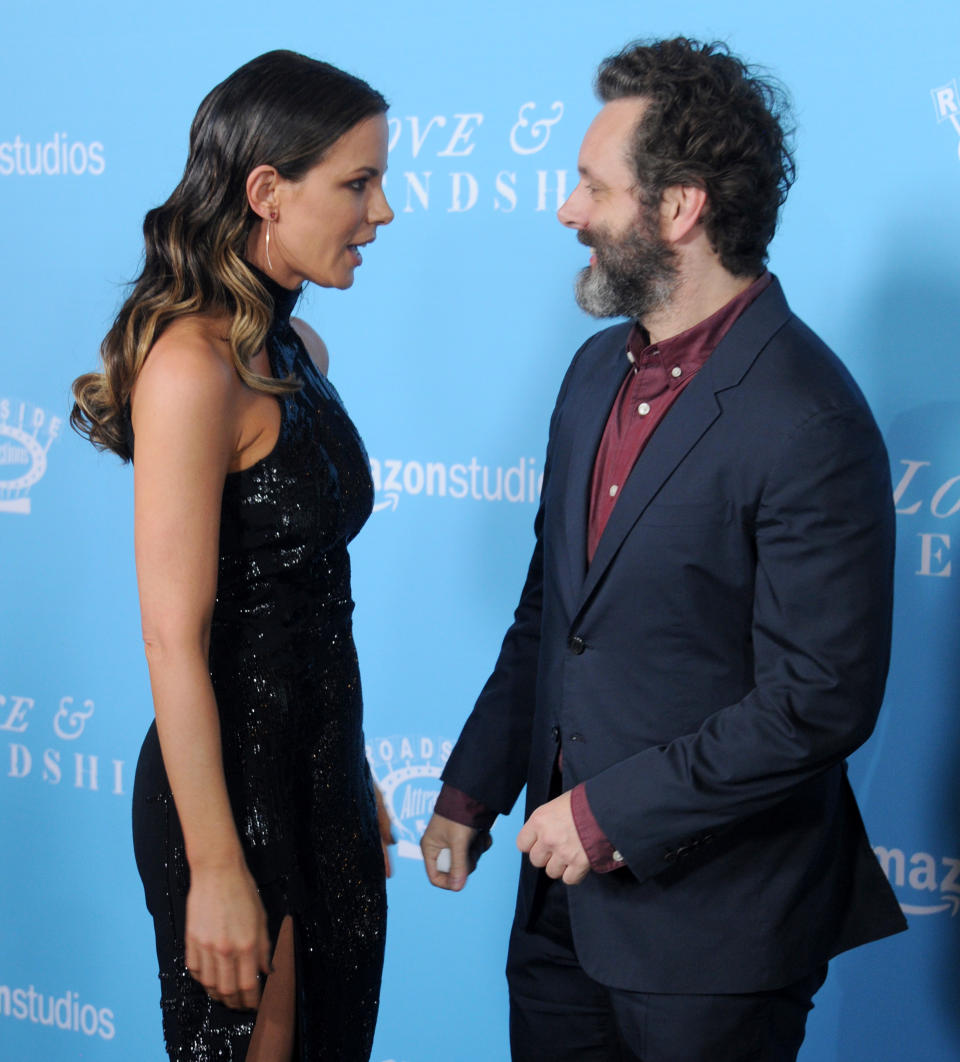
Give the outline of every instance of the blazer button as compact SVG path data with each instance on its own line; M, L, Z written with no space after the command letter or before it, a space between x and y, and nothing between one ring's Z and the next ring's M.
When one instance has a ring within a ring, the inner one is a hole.
M558 726L553 726L550 731L552 737L555 741L559 741L560 731Z
M581 655L585 650L586 644L583 638L578 635L574 635L569 638L568 646L572 653L576 655Z

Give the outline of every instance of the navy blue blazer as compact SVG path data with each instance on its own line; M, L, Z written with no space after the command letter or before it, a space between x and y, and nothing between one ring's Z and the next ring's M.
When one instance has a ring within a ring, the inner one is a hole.
M679 993L750 992L776 988L797 980L840 951L903 929L905 921L868 842L846 774L844 759L870 735L882 700L890 647L894 521L887 453L865 399L843 365L790 310L776 281L747 308L659 425L622 488L591 565L585 559L590 480L601 433L627 367L624 352L628 323L601 331L581 347L566 374L551 422L535 548L523 593L497 662L447 763L443 779L499 812L508 812L526 784L527 814L546 801L559 741L563 748L563 789L582 783L600 827L624 856L625 866L567 889L576 952L586 973L603 984L631 990ZM516 913L522 925L528 920L538 872L524 859Z

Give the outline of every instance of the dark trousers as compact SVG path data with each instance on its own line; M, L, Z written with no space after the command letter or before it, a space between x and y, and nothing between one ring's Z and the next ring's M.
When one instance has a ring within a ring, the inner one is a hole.
M510 943L507 971L510 994L510 1035L513 1062L796 1062L813 996L826 978L826 965L796 983L778 990L736 995L682 995L632 992L610 988L590 979L581 969L573 947L564 885L550 881L542 889L541 904L531 932L514 926Z

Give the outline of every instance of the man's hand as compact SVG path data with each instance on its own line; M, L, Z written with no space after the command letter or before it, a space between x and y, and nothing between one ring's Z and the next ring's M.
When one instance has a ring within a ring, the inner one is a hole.
M522 828L517 839L517 848L528 854L531 864L537 867L543 867L550 878L561 878L566 885L574 885L582 881L591 868L573 819L570 791L536 809Z
M458 823L435 813L432 817L420 841L427 875L432 885L453 891L460 891L465 885L469 874L474 870L480 855L490 847L492 840L489 834ZM450 851L450 869L446 872L437 870L437 858L445 848Z

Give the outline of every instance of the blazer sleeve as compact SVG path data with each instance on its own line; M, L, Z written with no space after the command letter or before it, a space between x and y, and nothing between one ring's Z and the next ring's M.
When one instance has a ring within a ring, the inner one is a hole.
M534 524L535 545L514 620L506 634L493 672L485 684L442 773L442 779L492 810L504 814L509 813L526 782L536 701L537 676L540 652L543 587L543 537L544 503L551 470L553 446L570 380L581 356L589 344L589 339L576 353L562 383L551 418L540 503Z
M842 761L871 734L880 707L889 660L895 527L888 460L883 441L866 407L816 412L787 437L765 482L757 512L754 539L756 554L752 630L755 685L744 698L709 715L696 731L630 756L586 781L586 794L596 819L640 881L668 868L664 852L699 842L781 801L800 785Z

